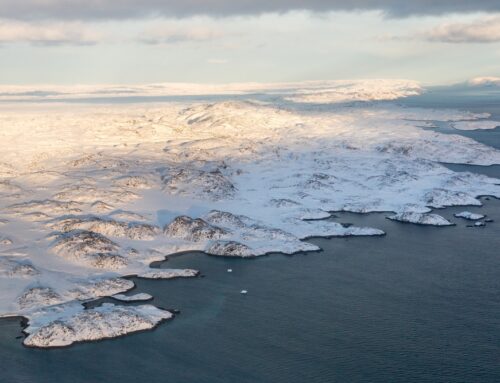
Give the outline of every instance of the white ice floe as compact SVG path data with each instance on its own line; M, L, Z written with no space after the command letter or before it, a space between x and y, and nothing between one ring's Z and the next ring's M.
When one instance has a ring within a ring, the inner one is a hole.
M469 220L474 220L472 221L479 220L485 218L485 215L474 213L468 211L464 211L453 215L458 218L463 218Z
M437 214L423 213L407 212L403 212L387 217L392 220L397 221L422 225L445 226L449 226L453 224L443 217Z
M155 269L150 263L165 260L171 254L198 250L215 256L252 257L276 252L287 253L320 250L307 239L317 237L384 235L378 228L352 226L338 222L331 212L393 212L392 219L423 224L451 225L445 218L429 212L436 207L481 205L478 195L500 196L499 180L471 173L456 173L443 166L442 162L481 165L500 164L500 151L465 137L420 128L428 123L483 123L487 115L461 111L410 108L386 101L419 93L422 89L415 82L395 80L323 82L213 87L164 85L126 88L134 94L249 94L245 101L183 102L143 105L11 104L0 107L0 221L2 225L0 252L0 316L23 315L29 320L27 345L46 347L104 338L152 327L170 314L154 308L143 309L115 306L84 310L82 303L102 297L125 293L135 285L123 276L162 279L197 276L196 269ZM65 89L65 98L98 97L102 88ZM252 100L255 93L266 96Z

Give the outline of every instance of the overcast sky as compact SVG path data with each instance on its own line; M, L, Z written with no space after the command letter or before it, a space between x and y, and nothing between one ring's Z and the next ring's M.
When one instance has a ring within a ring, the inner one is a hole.
M494 0L354 0L350 1L332 0L175 0L0 0L0 84L67 84L179 82L255 82L369 78L405 78L418 80L426 84L440 84L458 82L477 76L500 76L500 0Z

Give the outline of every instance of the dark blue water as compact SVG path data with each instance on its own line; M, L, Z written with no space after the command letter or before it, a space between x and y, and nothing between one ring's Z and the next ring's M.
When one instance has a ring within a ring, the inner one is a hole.
M315 239L324 252L286 256L278 254L251 260L217 258L195 253L172 257L163 267L193 267L203 271L204 278L164 281L135 280L139 290L155 295L154 305L182 310L176 318L153 331L96 343L81 344L67 349L39 350L22 347L19 319L0 320L0 382L24 383L153 382L211 383L394 382L500 382L500 200L484 198L484 207L467 209L484 213L496 221L483 228L467 228L467 221L454 218L452 213L464 210L458 207L438 212L458 224L454 227L440 228L415 226L386 220L384 214L339 214L335 221L378 227L386 231L388 236L376 238ZM475 170L475 167L457 165L457 170ZM500 176L498 169L491 167L492 175ZM248 289L248 295L240 295L240 289Z
M344 214L337 219L343 222L362 223L382 228L389 234L382 238L319 239L314 242L324 248L324 252L290 256L274 255L254 260L223 259L196 253L174 257L164 266L200 268L206 277L188 280L156 281L138 280L139 289L155 296L154 305L181 309L181 313L172 321L153 331L113 340L79 345L71 348L46 351L25 348L21 345L19 321L15 320L0 321L0 359L5 367L0 373L1 382L156 382L494 382L500 380L500 253L500 200L488 200L484 208L470 208L485 212L497 221L484 228L468 228L466 221L454 219L452 213L461 209L446 209L440 213L456 222L458 226L447 228L422 227L389 221L381 214L362 215ZM248 295L240 295L240 289L249 289Z
M441 109L442 108L455 109L479 113L489 113L492 120L500 121L500 90L491 89L486 91L467 88L458 89L455 87L438 87L431 88L423 95L405 98L397 102L402 105L412 107ZM500 149L500 127L493 130L459 131L451 128L440 128L436 131L449 134L459 134Z
M410 107L429 108L437 109L442 108L455 109L477 113L488 113L491 115L490 120L500 121L500 91L495 88L487 89L478 89L463 87L435 87L428 90L425 94L418 96L406 98L398 101L399 104ZM428 128L444 134L458 134L470 138L487 145L500 149L500 128L489 130L485 130L463 131L457 130L445 123L443 124L438 124L439 128ZM456 171L470 171L492 177L500 178L500 165L484 166L466 166L454 164L444 164L450 169Z

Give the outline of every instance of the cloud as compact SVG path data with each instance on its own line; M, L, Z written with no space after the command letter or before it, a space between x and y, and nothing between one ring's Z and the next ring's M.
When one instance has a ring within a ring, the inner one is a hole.
M168 25L166 26L160 26L153 28L151 28L145 32L139 37L139 41L148 44L171 44L189 42L202 42L214 40L223 36L222 32L214 28L205 26L201 26L181 27L173 25Z
M500 16L490 17L481 19L468 23L448 23L442 24L434 28L427 32L422 33L422 37L428 41L454 43L489 43L500 42Z
M222 59L211 58L206 61L210 64L217 65L223 65L228 63L229 61L226 59Z
M500 78L498 77L475 77L477 78L473 78L468 81L468 85L478 87L482 86L493 87L500 86Z
M99 36L96 34L87 30L81 23L59 23L55 24L49 23L30 24L25 22L0 22L0 44L17 43L28 43L34 45L92 45L97 43Z
M0 18L17 19L70 19L74 20L91 19L111 19L140 18L152 16L184 17L199 15L219 16L242 15L252 15L273 12L286 12L296 10L305 10L318 12L333 11L379 10L393 17L398 17L412 15L428 15L435 14L500 11L500 0L413 0L409 1L397 0L244 0L129 0L0 0Z

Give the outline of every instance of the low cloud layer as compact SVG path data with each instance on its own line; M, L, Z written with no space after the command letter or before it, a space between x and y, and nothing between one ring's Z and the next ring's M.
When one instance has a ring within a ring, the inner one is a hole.
M91 45L95 44L99 41L100 36L94 32L90 31L80 23L42 23L34 24L23 22L0 22L0 45L15 43L28 43L34 45Z
M138 18L150 16L162 16L183 17L197 15L224 16L260 14L270 12L284 12L296 10L305 10L322 12L329 11L380 10L392 17L402 17L412 15L420 15L477 12L484 11L500 11L500 0L424 0L412 1L390 0L239 0L144 0L140 1L134 0L25 0L21 1L7 0L0 0L0 18L15 19L111 19Z
M171 44L189 42L201 42L214 40L223 36L222 32L214 28L202 26L195 26L190 28L174 26L162 26L149 29L140 36L139 41L148 44Z
M438 26L428 32L424 33L423 36L427 41L456 43L489 43L500 42L500 17L489 17L484 19L480 19L469 23L446 23Z

